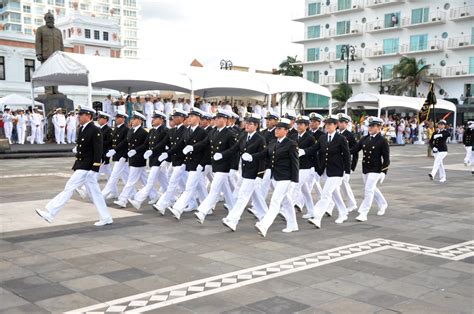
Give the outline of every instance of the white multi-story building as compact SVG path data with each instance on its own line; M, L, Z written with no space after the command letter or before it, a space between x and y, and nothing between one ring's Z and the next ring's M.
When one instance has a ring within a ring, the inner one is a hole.
M121 42L122 47L121 56L127 58L138 58L138 29L139 9L138 0L34 0L0 0L0 29L21 33L28 35L33 35L36 28L44 24L44 14L49 11L54 14L57 20L61 17L65 17L71 15L75 11L79 9L80 15L112 19L119 27L119 31L116 35Z
M354 59L349 61L349 82L354 94L362 92L379 92L382 78L382 85L392 78L392 70L402 56L414 57L430 65L429 78L435 81L437 88L436 93L439 98L461 98L472 95L474 88L474 2L470 0L341 0L305 0L305 15L294 20L305 24L305 37L294 42L304 45L305 54L302 62L305 78L333 89L341 82L346 82L347 76L346 68L347 60L345 54L343 61L341 49L346 45L353 45ZM308 94L305 98L305 108L310 109L327 109L327 100L319 98L315 95ZM426 95L428 85L422 82L418 90L419 95Z

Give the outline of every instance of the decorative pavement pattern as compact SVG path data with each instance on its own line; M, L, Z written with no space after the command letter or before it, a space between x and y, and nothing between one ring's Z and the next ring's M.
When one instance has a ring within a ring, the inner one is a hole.
M270 279L340 261L388 249L393 249L437 257L454 261L458 261L474 255L474 240L453 245L438 249L414 244L383 239L375 239L314 253L242 270L186 283L135 295L71 311L66 313L111 313L118 312L137 313L144 312L198 298L241 287Z

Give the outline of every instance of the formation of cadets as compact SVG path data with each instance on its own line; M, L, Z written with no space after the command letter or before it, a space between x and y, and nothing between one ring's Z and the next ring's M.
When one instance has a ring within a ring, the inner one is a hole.
M192 212L197 221L203 225L207 216L215 212L217 202L223 201L226 214L221 223L234 232L245 210L256 218L255 228L263 238L278 215L286 221L285 233L298 231L297 214L319 229L324 216L331 216L336 206L338 214L336 223L340 224L347 220L350 212L358 210L357 221L366 221L374 199L378 210L376 215L384 215L388 205L378 186L383 182L390 163L388 143L380 133L383 121L375 117L368 118L369 134L357 142L348 127L352 119L344 114L323 117L315 112L305 116L296 116L288 113L281 117L271 110L264 118L268 128L261 130L262 118L258 113L249 113L244 117L243 130L235 124L240 117L232 111L219 109L215 115L191 106L189 113L178 108L173 111L168 122L165 112L154 110L150 130L145 130L147 117L135 110L130 117L124 112L115 113L115 126L112 130L108 125L112 115L83 106L79 112L80 128L77 135L76 160L73 167L75 171L62 192L36 213L50 223L76 190L83 198L90 198L98 210L100 219L95 225L100 226L114 223L104 201L111 200L120 208L132 206L138 210L147 203L162 215L172 215L178 220L187 218L185 214ZM365 184L364 200L358 206L350 185L350 175L356 170L360 151L362 155L362 171ZM97 181L100 172L109 179L101 191ZM319 199L314 203L312 191L316 191ZM123 189L119 192L118 183L123 181ZM272 189L269 204L265 200ZM92 122L96 113L98 126ZM130 129L126 123L127 118L131 120ZM137 191L139 181L143 187ZM441 140L436 136L434 144ZM147 163L150 170L147 174Z

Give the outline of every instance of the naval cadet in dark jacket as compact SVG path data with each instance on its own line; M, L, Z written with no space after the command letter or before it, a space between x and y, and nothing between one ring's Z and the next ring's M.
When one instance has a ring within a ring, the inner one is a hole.
M448 149L446 143L451 134L446 130L446 121L442 119L438 122L437 129L432 135L429 142L433 152L433 156L435 157L434 163L432 171L428 175L433 181L438 171L439 171L440 182L442 183L446 182L446 173L444 168L443 159L448 155Z

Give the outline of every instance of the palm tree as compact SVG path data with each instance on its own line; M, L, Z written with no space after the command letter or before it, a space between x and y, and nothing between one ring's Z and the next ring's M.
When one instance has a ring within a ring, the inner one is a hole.
M393 79L390 80L389 84L389 92L392 94L401 95L406 93L410 96L415 97L417 96L417 89L423 81L426 83L430 81L428 74L431 65L425 65L422 59L416 61L416 58L402 57L397 65L393 66Z
M278 74L286 76L296 76L303 77L303 68L300 64L302 62L298 60L297 57L287 56L287 58L281 62L277 71ZM283 93L281 97L281 104L286 103L287 105L291 103L296 99L295 106L295 110L297 107L300 112L304 111L303 110L303 94L299 92L289 92L287 93Z
M338 86L331 92L332 96L332 98L338 101L338 103L333 109L337 111L338 110L342 109L347 101L351 96L353 92L352 87L345 82L340 82Z

